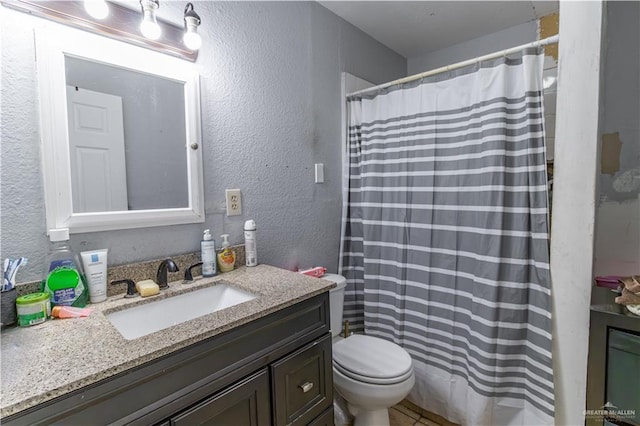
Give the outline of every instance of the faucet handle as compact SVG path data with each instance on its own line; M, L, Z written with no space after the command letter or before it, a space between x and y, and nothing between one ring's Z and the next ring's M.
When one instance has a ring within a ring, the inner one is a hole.
M188 267L185 271L183 283L193 282L192 269L198 267L203 266L203 262L198 262Z
M125 296L123 297L128 298L132 298L137 296L135 283L133 280L129 279L122 279L120 280L113 281L112 280L111 285L123 284L127 284L127 292Z

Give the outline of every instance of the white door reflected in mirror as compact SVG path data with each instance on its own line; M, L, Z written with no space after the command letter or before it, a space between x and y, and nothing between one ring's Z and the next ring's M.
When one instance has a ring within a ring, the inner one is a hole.
M128 211L125 157L125 147L122 106L121 97L79 88L75 86L67 86L67 100L69 127L69 139L73 205L73 211L78 213L108 211Z

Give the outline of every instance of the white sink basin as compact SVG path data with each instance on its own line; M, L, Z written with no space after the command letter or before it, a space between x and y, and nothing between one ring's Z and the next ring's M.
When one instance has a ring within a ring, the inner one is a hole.
M108 319L126 340L132 340L167 328L256 298L256 295L225 284L219 284L213 286L163 299L105 315Z

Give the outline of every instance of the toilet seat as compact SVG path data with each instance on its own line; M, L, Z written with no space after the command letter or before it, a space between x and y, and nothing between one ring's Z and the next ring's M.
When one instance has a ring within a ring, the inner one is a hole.
M353 335L336 343L333 348L333 366L344 375L360 382L383 385L396 384L406 380L414 373L410 355L399 345L380 338L362 335Z
M334 362L333 365L335 369L347 377L360 382L369 384L382 385L391 385L399 383L408 379L413 374L413 370L409 370L403 375L398 377L382 378L374 378L360 375L351 371L345 369L338 364Z

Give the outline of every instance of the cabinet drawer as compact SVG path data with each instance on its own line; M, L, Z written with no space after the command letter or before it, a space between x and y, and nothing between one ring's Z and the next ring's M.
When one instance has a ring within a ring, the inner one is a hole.
M274 412L274 424L278 426L293 425L306 425L332 405L333 399L331 335L327 333L325 336L271 365Z

